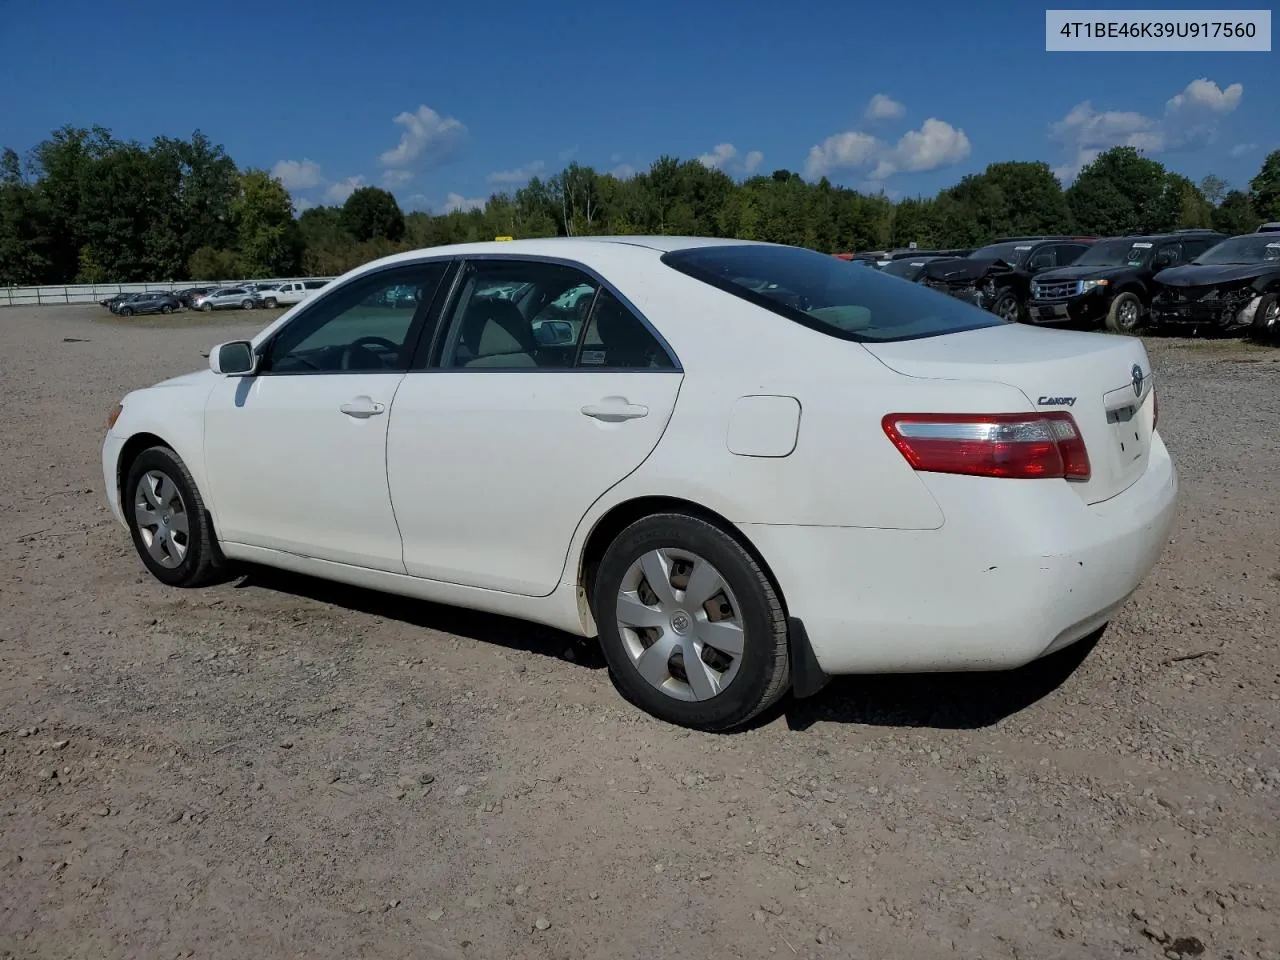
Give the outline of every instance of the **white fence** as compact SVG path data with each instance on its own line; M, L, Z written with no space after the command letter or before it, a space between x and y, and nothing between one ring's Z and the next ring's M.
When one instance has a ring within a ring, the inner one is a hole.
M104 284L52 285L21 287L13 286L0 286L0 307L16 306L69 305L95 303L121 293L136 293L154 291L175 291L197 286L235 286L251 283L265 284L292 281L331 281L333 277L291 277L287 278L265 278L254 280L247 279L230 281L196 281Z

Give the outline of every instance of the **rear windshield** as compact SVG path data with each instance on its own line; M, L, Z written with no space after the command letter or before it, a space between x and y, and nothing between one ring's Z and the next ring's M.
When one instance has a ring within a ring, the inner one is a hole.
M875 270L860 269L839 259L807 249L777 245L734 244L691 248L663 254L662 261L672 268L811 328L845 340L876 342L916 339L999 325L1005 322L987 311L921 285L909 284Z

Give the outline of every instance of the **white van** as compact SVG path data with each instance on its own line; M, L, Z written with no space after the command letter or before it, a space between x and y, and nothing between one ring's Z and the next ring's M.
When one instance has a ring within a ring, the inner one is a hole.
M308 297L316 290L326 285L327 281L321 280L299 280L282 282L275 285L273 289L265 289L260 292L265 307L270 308L280 305L292 305L300 302Z

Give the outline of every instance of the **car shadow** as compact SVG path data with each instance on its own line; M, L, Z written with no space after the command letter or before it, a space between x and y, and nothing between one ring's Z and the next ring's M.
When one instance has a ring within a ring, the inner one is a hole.
M766 724L781 715L791 730L802 731L822 721L880 726L967 730L985 728L1020 712L1055 691L1075 672L1097 645L1104 630L1099 630L1065 649L1014 670L1004 671L894 675L876 675L833 678L821 692L807 699L788 698L758 719Z
M1012 671L835 677L813 697L801 699L788 696L740 730L760 728L782 718L790 730L803 731L819 723L843 723L890 727L923 727L939 729L980 729L994 724L1029 707L1061 686L1090 655L1106 627L1063 650ZM607 665L597 641L518 619L405 597L271 568L246 565L233 583L234 589L257 589L288 594L425 629L436 630L517 651L558 660L580 668L602 671Z
M386 593L277 569L245 565L233 586L237 589L261 589L305 598L421 628L435 630L518 651L560 660L582 668L600 670L607 666L597 641L573 636L560 630L512 618Z

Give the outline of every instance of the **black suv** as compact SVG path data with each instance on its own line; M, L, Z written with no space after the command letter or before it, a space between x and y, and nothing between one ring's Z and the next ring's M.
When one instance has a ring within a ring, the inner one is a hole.
M1224 240L1189 263L1164 270L1156 277L1157 290L1151 304L1151 319L1157 326L1180 326L1196 332L1197 328L1228 332L1251 326L1253 337L1264 342L1280 342L1280 232L1261 229L1256 233L1236 236Z
M1099 240L1071 266L1043 272L1034 278L1027 318L1035 324L1073 323L1096 327L1103 325L1114 332L1129 333L1137 329L1148 314L1157 286L1153 279L1159 271L1186 263L1226 238L1226 234L1200 229L1160 234L1137 235Z
M945 258L926 262L916 281L988 310L1009 321L1023 320L1033 277L1047 270L1072 264L1090 247L1095 238L1058 236L1006 238L976 250L963 258Z

